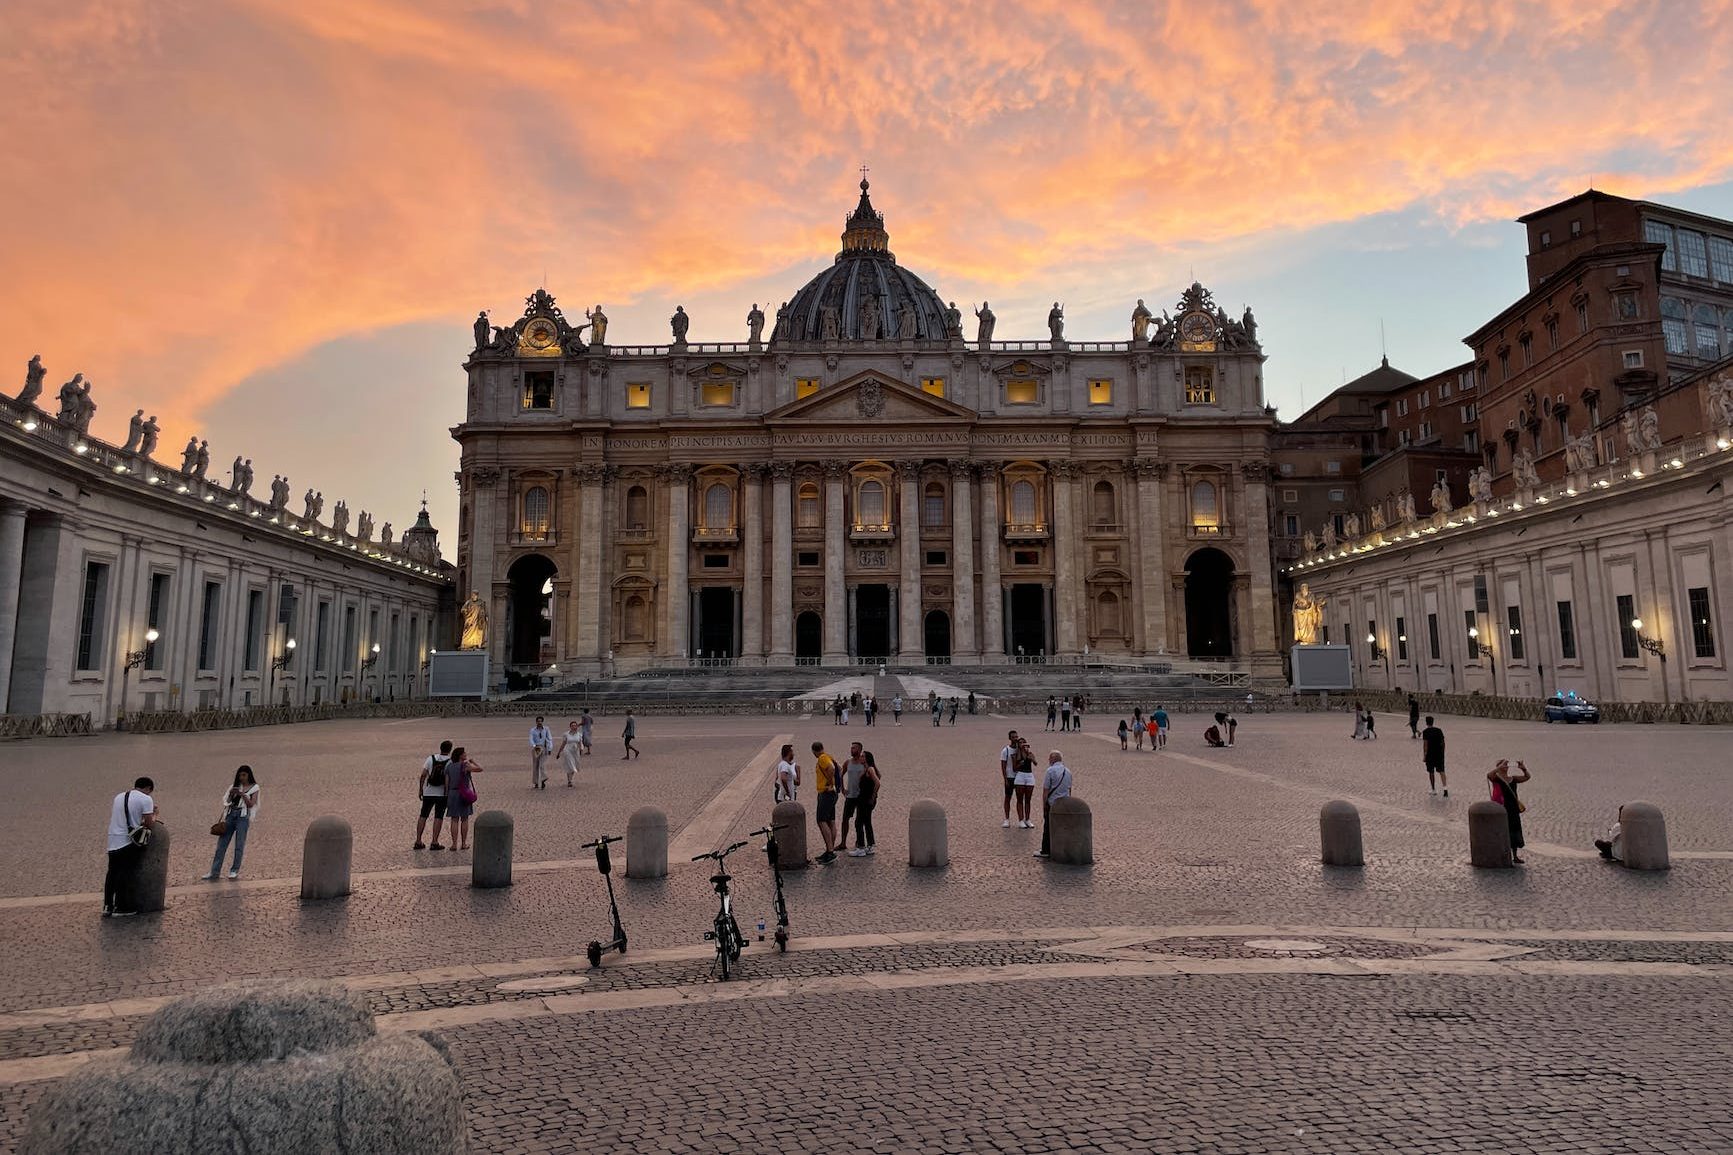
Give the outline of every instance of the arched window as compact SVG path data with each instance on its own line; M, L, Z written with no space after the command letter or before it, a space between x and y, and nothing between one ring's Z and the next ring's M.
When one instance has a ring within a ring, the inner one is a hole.
M796 523L798 528L819 528L822 524L819 490L818 484L811 482L804 482L799 486L797 496L797 514Z
M732 528L733 502L731 488L720 482L714 482L705 489L703 511L703 527L712 530L724 530Z
M925 486L923 497L923 525L930 527L943 527L946 523L946 506L945 489L942 483L932 482Z
M634 485L627 490L625 505L625 528L632 530L642 530L647 528L647 515L648 495L644 486Z
M1098 480L1092 488L1091 524L1098 526L1110 526L1116 524L1115 497L1114 487L1110 481Z
M646 604L642 596L634 594L627 598L624 608L624 637L628 640L643 640L645 636Z
M1033 483L1027 480L1018 480L1011 485L1010 496L1011 524L1018 526L1032 526L1038 524L1037 501L1036 489Z
M868 480L861 483L857 492L857 523L863 526L874 527L888 524L886 513L885 491L882 483L875 480Z
M1720 358L1719 329L1719 320L1717 311L1712 305L1700 304L1693 309L1693 316L1696 344L1695 356L1703 359L1714 360Z
M1216 485L1208 480L1200 480L1194 483L1192 490L1192 526L1196 529L1212 532L1219 530L1221 522Z
M1101 635L1117 635L1121 633L1121 603L1117 594L1111 591L1102 591L1097 598L1097 632Z
M528 540L547 540L550 520L550 498L548 490L541 486L534 486L525 491L523 497L523 511L521 529L523 537Z

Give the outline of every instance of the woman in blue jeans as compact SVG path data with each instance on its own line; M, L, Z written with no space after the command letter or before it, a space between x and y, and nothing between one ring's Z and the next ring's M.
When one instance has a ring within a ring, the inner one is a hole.
M223 801L223 831L218 837L216 849L209 872L203 876L203 881L218 878L227 849L232 841L234 845L233 863L228 875L230 879L239 878L250 822L257 812L259 801L259 788L250 766L242 765L237 769L233 783L225 793Z

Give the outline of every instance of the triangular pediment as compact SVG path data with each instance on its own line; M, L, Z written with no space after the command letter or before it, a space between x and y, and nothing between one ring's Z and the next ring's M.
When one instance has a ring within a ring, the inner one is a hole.
M807 424L850 424L892 422L973 421L977 415L966 407L911 387L882 373L866 371L773 410L765 415L765 421Z

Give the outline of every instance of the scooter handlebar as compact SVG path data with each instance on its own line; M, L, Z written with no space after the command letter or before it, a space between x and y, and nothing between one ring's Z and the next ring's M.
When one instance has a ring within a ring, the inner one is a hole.
M594 849L606 845L619 842L624 841L624 836L604 836L599 837L594 841L582 844L580 848L585 849Z

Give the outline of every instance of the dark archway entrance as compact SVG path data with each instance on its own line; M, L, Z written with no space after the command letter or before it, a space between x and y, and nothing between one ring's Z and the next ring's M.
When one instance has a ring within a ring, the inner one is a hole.
M1040 583L1020 583L1010 586L1009 612L1011 655L1018 657L1032 657L1045 652L1047 647L1046 590Z
M855 590L855 653L857 657L883 661L889 657L891 649L890 587L882 584L858 585Z
M815 663L822 658L822 618L817 612L807 611L798 615L795 620L795 656L798 661L809 660Z
M1231 597L1234 569L1233 561L1222 551L1212 548L1196 550L1186 561L1185 601L1188 653L1192 657L1228 658L1233 656L1231 616Z
M736 604L735 590L731 587L704 587L698 594L698 615L697 646L701 657L707 660L735 658L736 654L735 636Z
M928 659L948 659L951 655L951 624L948 614L944 611L935 609L927 613L924 620L924 651Z
M553 660L552 582L558 569L550 559L538 554L528 554L516 560L508 570L507 629L508 648L507 659L511 665L540 665Z

